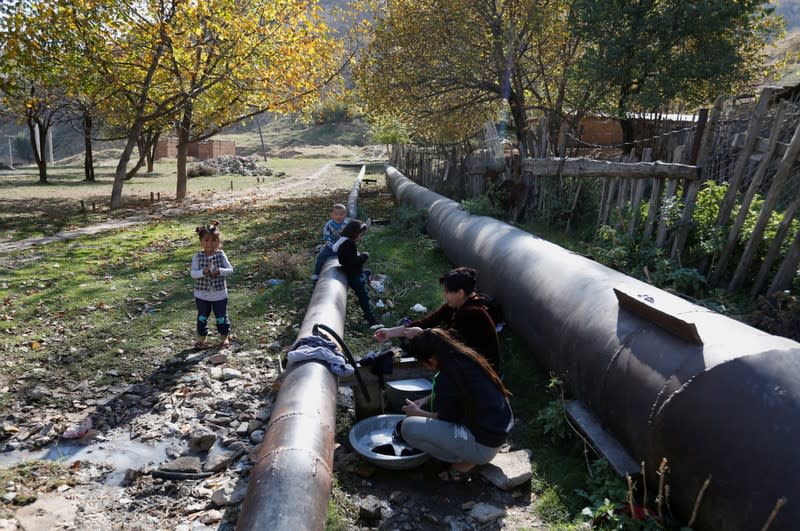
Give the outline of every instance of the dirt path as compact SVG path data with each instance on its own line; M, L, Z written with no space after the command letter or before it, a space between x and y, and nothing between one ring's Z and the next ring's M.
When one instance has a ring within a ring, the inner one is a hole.
M265 185L242 191L192 194L182 203L156 203L157 212L142 214L132 211L130 216L119 219L61 232L53 235L8 242L0 243L0 254L22 250L37 246L118 229L145 222L180 216L208 209L248 204L257 206L283 196L293 195L298 192L305 194L324 189L351 186L353 179L353 172L336 168L335 163L325 163L310 175L287 176L277 184Z

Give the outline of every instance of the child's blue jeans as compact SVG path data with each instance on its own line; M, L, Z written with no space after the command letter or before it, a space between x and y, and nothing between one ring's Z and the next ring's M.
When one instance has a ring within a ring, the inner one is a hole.
M332 250L328 245L324 245L319 252L316 261L313 274L318 276L325 261L329 258L337 256L337 253Z
M197 335L204 337L208 335L208 320L213 309L215 318L217 331L223 337L228 336L230 331L230 323L227 313L227 298L217 301L207 301L202 299L196 298L196 304L198 313L197 322Z
M371 325L376 323L377 321L370 307L370 301L366 286L366 275L360 272L356 272L347 274L348 284L354 291L357 297L365 318L369 323Z

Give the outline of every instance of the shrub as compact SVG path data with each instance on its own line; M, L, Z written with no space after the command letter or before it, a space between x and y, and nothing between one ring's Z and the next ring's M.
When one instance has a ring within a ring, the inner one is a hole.
M462 208L471 214L487 216L499 218L503 218L503 211L498 205L502 203L501 197L502 191L498 185L493 184L488 187L486 192L475 198L461 201Z
M704 295L707 285L707 279L696 268L690 268L680 267L672 260L664 258L660 258L656 260L656 268L652 278L654 284L659 287L664 288L670 288L681 293L696 297Z
M401 206L395 209L392 219L392 226L408 235L412 235L424 233L427 221L427 210L423 209L415 209Z
M308 269L307 260L307 255L303 253L299 254L293 254L287 251L269 251L263 258L266 265L264 270L266 275L271 278L287 280L299 280L305 278Z

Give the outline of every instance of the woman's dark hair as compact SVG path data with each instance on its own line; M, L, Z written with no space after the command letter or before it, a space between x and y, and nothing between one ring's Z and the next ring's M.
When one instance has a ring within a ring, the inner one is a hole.
M466 267L459 267L450 271L439 278L439 282L447 292L456 292L463 289L466 295L473 292L475 288L477 275L477 270Z
M432 328L424 331L411 339L407 347L407 352L420 361L426 361L436 354L439 364L439 369L454 373L457 379L462 371L461 362L465 359L470 360L479 366L506 397L510 397L511 393L504 385L495 371L486 359L474 350L465 345L446 330L438 328Z
M367 227L362 221L358 220L352 220L347 223L340 233L341 237L346 237L352 239L359 235L358 234L366 231Z
M221 233L218 221L213 221L203 226L198 226L195 230L198 235L201 241L206 234L219 237Z

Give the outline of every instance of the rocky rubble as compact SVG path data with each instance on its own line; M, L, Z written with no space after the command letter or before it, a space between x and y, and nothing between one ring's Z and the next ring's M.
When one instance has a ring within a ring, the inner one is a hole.
M81 382L65 392L41 383L3 419L6 456L46 446L52 456L53 442L85 445L88 451L72 462L67 451L66 469L58 488L26 494L22 485L0 485L0 530L55 528L93 530L119 529L200 531L208 529L233 530L251 470L258 454L279 385L279 365L274 356L259 350L239 351L234 348L221 350L185 351L170 356L148 379L131 385L94 386L92 382ZM408 472L377 469L349 449L345 434L340 434L333 462L338 485L336 503L348 519L347 529L437 530L442 528L460 530L538 528L528 509L532 501L530 459L526 451L504 451L493 466L488 466L464 483L443 482L438 476L442 464L433 462ZM339 418L353 417L352 394L344 387L339 392ZM122 442L149 446L149 453L119 445L118 454L134 453L134 464L116 460L113 449ZM77 442L59 439L69 428L80 434L81 419L90 418L92 427ZM60 394L59 400L74 406L67 414L42 404ZM112 456L102 452L110 447Z
M27 394L27 402L15 404L14 412L4 416L0 437L5 438L3 460L10 463L13 454L28 458L40 455L19 452L42 448L53 456L53 448L66 448L68 472L94 470L94 475L84 480L67 479L70 488L62 492L41 492L23 504L0 485L0 519L13 514L15 518L6 518L2 529L37 529L41 523L32 516L46 513L53 500L31 512L28 503L38 498L55 496L72 509L59 512L57 522L59 527L79 529L105 529L127 527L134 529L173 529L182 524L196 530L199 524L231 529L246 488L247 477L262 440L264 428L270 416L279 374L277 362L264 352L227 350L185 351L170 358L145 381L127 386L101 386L96 388L84 381L60 398L80 407L80 413L61 413L54 407L37 408L37 401L57 392L42 386L41 392ZM155 445L151 457L144 456L128 470L118 470L120 462L102 451L105 446L127 448L124 444ZM61 434L88 414L92 427L77 441L60 440ZM79 460L69 461L72 450L81 455ZM111 462L95 463L95 457L104 456ZM92 503L80 504L81 499L90 499Z
M273 175L272 170L257 165L255 158L251 157L231 156L225 155L223 156L207 160L191 165L187 170L188 176L192 177L202 175L228 175L235 174L247 176L269 176ZM282 176L284 172L279 172L278 176Z

